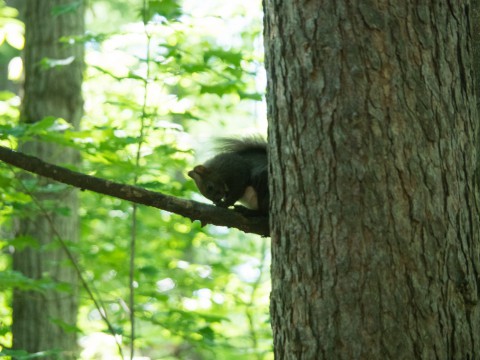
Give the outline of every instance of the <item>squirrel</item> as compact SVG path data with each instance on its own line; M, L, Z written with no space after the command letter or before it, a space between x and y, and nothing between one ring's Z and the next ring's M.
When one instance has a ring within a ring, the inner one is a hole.
M255 136L240 139L228 138L217 139L218 146L216 148L218 154L201 165L195 166L188 174L195 182L201 194L218 206L227 208L238 201L245 206L235 206L235 210L248 215L268 215L269 203L267 142L263 139Z

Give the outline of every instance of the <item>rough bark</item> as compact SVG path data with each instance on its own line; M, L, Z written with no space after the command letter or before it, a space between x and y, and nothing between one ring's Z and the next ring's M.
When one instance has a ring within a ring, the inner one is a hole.
M58 353L47 358L74 359L76 350L76 333L65 329L75 325L78 305L77 295L78 279L63 250L56 242L57 233L65 242L76 242L78 238L77 194L75 190L69 189L61 192L50 193L43 191L34 196L41 202L56 201L56 207L68 208L68 215L62 214L45 205L48 213L36 209L33 213L19 220L19 235L30 236L38 240L39 248L28 248L16 251L13 260L13 268L34 279L49 278L72 285L70 292L59 292L51 289L41 293L37 292L14 291L13 304L13 348L34 352L54 350ZM83 44L70 45L59 42L62 36L79 35L84 34L84 22L83 5L79 2L79 8L71 8L73 2L69 0L28 0L25 7L25 35L26 41L24 54L25 80L21 117L23 122L35 122L47 116L61 117L78 127L83 110L81 91L83 64ZM78 156L74 151L55 145L32 141L19 146L22 151L35 155L49 162L75 164L78 160ZM39 64L46 58L56 60L72 59L68 65L47 68ZM43 180L42 185L48 184Z
M480 0L471 0L471 6L472 38L473 67L474 78L475 80L475 86L477 98L477 112L479 107L480 101L479 97L478 89L480 89Z
M301 1L265 0L265 40L267 60L271 195L272 279L271 313L276 359L480 359L480 317L478 301L479 263L479 219L477 183L475 179L478 125L472 72L470 14L468 1L349 1L345 0Z

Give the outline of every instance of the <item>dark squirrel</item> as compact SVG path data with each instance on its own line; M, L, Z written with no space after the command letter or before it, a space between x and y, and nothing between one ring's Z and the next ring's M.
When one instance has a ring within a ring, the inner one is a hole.
M267 215L269 206L268 175L268 166L267 145L266 141L259 137L248 137L242 139L224 138L217 141L219 145L216 149L218 154L201 165L196 166L188 174L195 182L201 194L210 200L216 205L226 208L238 202L242 203L245 207L235 205L235 209L248 215Z

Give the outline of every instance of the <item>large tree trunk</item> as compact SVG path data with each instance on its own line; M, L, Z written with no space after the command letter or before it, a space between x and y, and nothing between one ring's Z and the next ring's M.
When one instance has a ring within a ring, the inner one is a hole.
M34 196L44 204L41 211L36 205L32 205L35 213L19 220L19 234L33 237L39 242L40 248L27 248L14 254L14 269L31 278L38 279L47 278L71 284L71 292L60 292L53 290L42 292L28 292L15 290L13 300L13 345L15 349L22 349L32 352L51 350L61 351L57 358L66 359L74 359L76 348L76 332L64 331L70 326L75 325L78 305L77 294L77 277L65 252L58 242L58 235L64 242L76 242L78 238L77 192L69 188L60 192L48 193L44 191ZM28 0L25 10L26 41L24 58L25 76L22 122L35 122L47 116L61 117L78 127L83 110L81 91L83 64L83 44L78 44L73 46L58 42L61 37L84 34L84 20L83 5L74 11L52 14L61 7L74 4L69 0ZM32 141L21 145L22 152L34 154L49 162L74 164L78 162L78 155L73 151L54 144ZM74 57L74 61L68 65L46 69L39 64L45 58L60 60ZM61 207L68 208L68 215L54 210ZM56 201L57 205L52 207L51 201ZM42 180L42 185L48 183Z
M478 301L479 251L479 205L475 178L478 125L472 71L469 1L434 1L420 2L413 0L351 2L342 0L306 1L265 0L265 39L267 60L271 191L272 281L271 313L276 359L480 359L480 317Z

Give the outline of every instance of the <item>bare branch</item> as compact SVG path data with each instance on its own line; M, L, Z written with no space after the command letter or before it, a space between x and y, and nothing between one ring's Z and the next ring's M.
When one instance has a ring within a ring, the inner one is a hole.
M0 160L6 163L41 176L85 190L89 190L94 192L153 207L174 213L188 218L193 221L198 219L202 225L210 224L236 228L247 233L254 233L264 236L269 236L268 217L246 217L237 212L230 210L189 200L182 199L156 192L151 191L135 186L131 186L87 175L45 162L36 157L28 155L0 146Z

